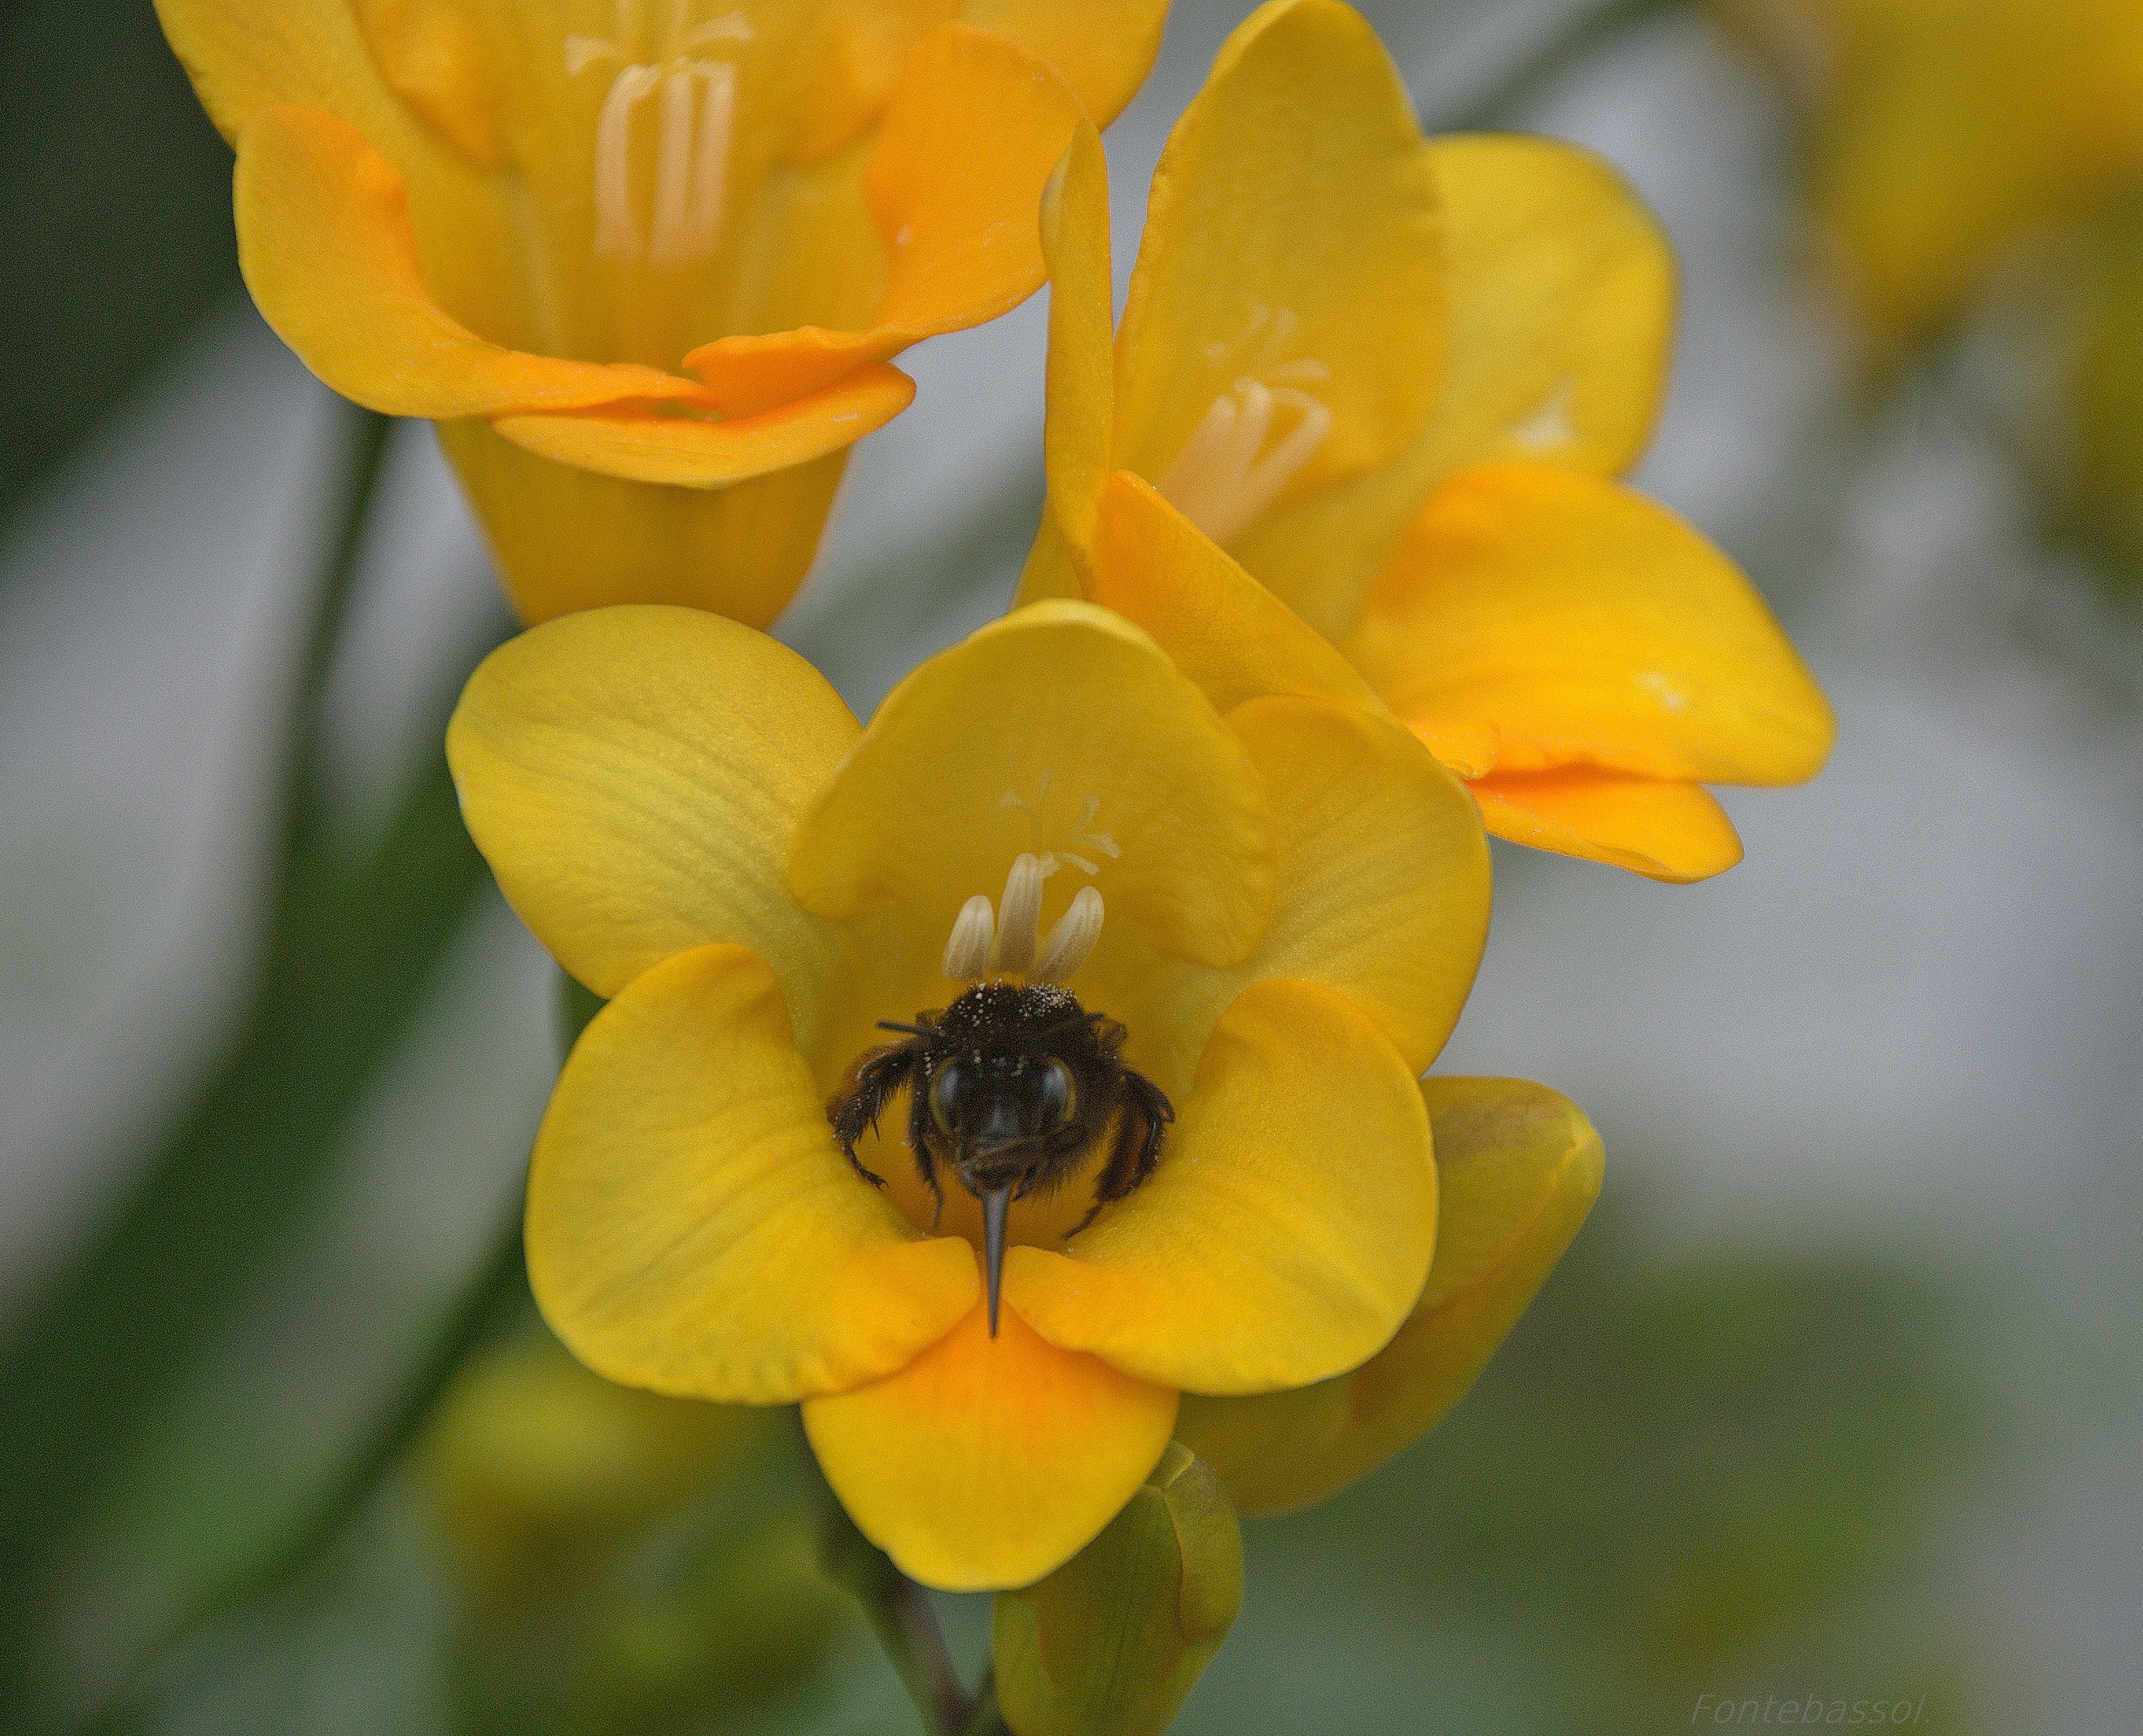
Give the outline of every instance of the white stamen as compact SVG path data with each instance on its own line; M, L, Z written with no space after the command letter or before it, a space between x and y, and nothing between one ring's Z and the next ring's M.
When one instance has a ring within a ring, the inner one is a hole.
M1024 853L1016 858L1007 876L999 908L997 930L990 962L992 970L1011 975L1025 974L1032 962L1038 939L1040 912L1046 872L1037 856Z
M597 120L594 166L594 190L598 222L595 246L599 254L636 259L641 251L641 237L632 210L630 166L631 127L633 108L661 82L658 68L634 64L621 69L606 95Z
M1334 418L1329 408L1313 395L1292 385L1273 387L1248 378L1237 379L1230 392L1214 401L1181 453L1161 479L1160 492L1209 537L1225 545L1271 507L1288 485L1314 457L1331 433ZM1278 406L1296 413L1291 427L1266 449Z
M991 902L987 896L977 894L967 900L956 920L942 957L942 974L954 981L975 981L987 970L996 926Z
M1103 898L1098 888L1090 885L1081 888L1067 910L1051 929L1042 949L1042 957L1031 973L1034 980L1058 984L1067 983L1091 956L1103 924L1104 911Z

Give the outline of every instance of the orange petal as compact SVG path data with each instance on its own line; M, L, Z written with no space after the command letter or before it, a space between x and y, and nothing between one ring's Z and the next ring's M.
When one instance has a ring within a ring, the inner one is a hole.
M1492 774L1470 784L1487 830L1493 835L1550 851L1621 867L1650 878L1688 883L1721 873L1742 859L1742 846L1731 822L1713 797L1700 786L1573 766L1541 773Z
M1160 47L1168 0L1084 0L1076 7L1067 7L1062 0L966 0L961 12L967 22L1015 40L1051 63L1075 88L1096 126L1107 126L1132 97L1150 71Z
M1080 566L1092 541L1101 489L1111 461L1114 395L1109 210L1106 167L1098 133L1083 122L1048 184L1042 205L1041 235L1051 278L1046 393L1045 463L1048 479L1049 522ZM1042 585L1022 582L1022 601L1036 600Z
M475 336L439 308L423 281L402 175L349 123L319 111L274 106L255 111L240 131L235 180L236 220L245 278L266 321L328 385L359 403L389 414L439 418L574 409L626 399L707 402L708 393L695 383L644 366L568 361L507 349Z
M1153 1176L1074 1239L1068 1256L1031 1245L1007 1250L1005 1302L1052 1344L1092 1352L1146 1379L1197 1391L1243 1393L1299 1386L1355 1368L1385 1343L1421 1292L1436 1231L1436 1192L1428 1124L1413 1073L1364 1012L1335 993L1308 983L1279 980L1245 990L1216 1026Z
M1194 526L1150 483L1127 471L1110 474L1103 487L1099 545L1088 584L1092 599L1143 627L1223 712L1247 700L1278 693L1321 697L1380 710L1380 702L1345 659Z
M1479 718L1500 731L1498 770L1532 770L1580 763L1672 780L1773 784L1802 781L1820 769L1835 731L1829 706L1759 594L1730 561L1670 512L1613 482L1549 465L1478 465L1450 479L1431 497L1378 583L1362 623L1343 649L1397 712L1413 719Z
M962 1239L922 1236L850 1166L833 1140L816 1082L794 1042L788 1012L770 969L746 947L715 944L667 960L635 979L589 1024L561 1074L532 1155L527 1227L529 1279L548 1322L582 1359L611 1379L673 1394L734 1402L778 1403L853 1387L903 1367L975 1308L981 1286L972 1249Z
M993 1339L980 1307L897 1373L850 1392L808 1400L802 1412L808 1435L826 1476L860 1529L913 1579L947 1591L1022 1586L1046 1575L1091 1541L1126 1504L1166 1449L1176 1412L1176 1393L1121 1374L1099 1358L1054 1348L1007 1311Z
M568 413L501 416L492 423L502 436L539 456L631 481L705 487L796 465L850 444L888 422L913 400L913 380L888 364L873 362L824 389L755 414L714 422L665 413L652 407L614 405Z
M843 333L812 326L782 333L721 338L685 358L725 410L746 415L821 389L867 362L884 360L922 338L981 323L1011 309L1039 286L1044 276L1037 215L1043 188L1083 116L1077 96L1047 64L1008 41L956 22L940 27L916 50L896 87L866 175L866 194L890 262L888 288L868 330Z

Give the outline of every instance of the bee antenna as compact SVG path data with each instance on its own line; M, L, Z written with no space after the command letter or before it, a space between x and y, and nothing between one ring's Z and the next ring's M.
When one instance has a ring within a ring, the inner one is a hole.
M878 1021L877 1028L919 1036L935 1035L932 1027L888 1021Z

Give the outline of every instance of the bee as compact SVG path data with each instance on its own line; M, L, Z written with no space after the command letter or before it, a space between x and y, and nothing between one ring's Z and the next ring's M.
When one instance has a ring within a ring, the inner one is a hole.
M885 1183L856 1158L855 1144L900 1089L910 1091L908 1142L920 1176L943 1210L943 1168L983 1206L989 1332L997 1334L1007 1209L1012 1200L1055 1190L1076 1174L1099 1140L1114 1129L1113 1144L1081 1230L1106 1203L1126 1197L1153 1173L1174 1111L1166 1095L1117 1057L1127 1035L1123 1025L1085 1008L1070 991L1052 983L998 981L977 982L943 1009L919 1012L913 1025L881 1020L878 1028L904 1033L904 1038L860 1056L827 1109L835 1137L859 1175L881 1188Z

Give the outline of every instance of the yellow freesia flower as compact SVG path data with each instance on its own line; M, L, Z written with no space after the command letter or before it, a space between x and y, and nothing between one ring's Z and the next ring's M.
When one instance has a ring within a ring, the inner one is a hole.
M626 1383L728 1402L796 1403L827 1476L862 1528L916 1579L950 1589L1022 1585L1054 1569L1096 1534L1148 1474L1170 1438L1180 1392L1252 1396L1338 1377L1369 1361L1418 1308L1438 1235L1437 1175L1419 1075L1456 1020L1483 943L1489 888L1482 830L1462 788L1397 720L1349 700L1245 690L1223 712L1138 629L1090 603L1054 601L1016 612L916 670L862 730L817 672L775 642L714 615L652 606L585 612L538 627L494 654L470 681L448 744L468 823L515 908L571 973L608 1000L568 1059L535 1145L526 1227L532 1285L558 1334L597 1371ZM845 1157L829 1123L894 1024L922 1033L968 982L1052 983L1124 1029L1121 1056L1174 1108L1151 1177L1113 1199L1099 1185L1130 1121L1112 1122L1066 1186L1009 1204L994 1333L982 1203L958 1184L935 1202L906 1145L906 1102Z
M1806 116L1809 200L1876 342L1884 350L1926 336L1961 310L2007 250L2034 229L2070 220L2117 189L2143 182L2143 9L2130 0L1718 0L1721 15L1757 42Z
M1141 553L1169 516L1187 520L1325 640L1471 788L1492 833L1672 881L1704 878L1739 860L1739 838L1705 784L1791 784L1818 770L1834 734L1829 710L1759 596L1731 562L1670 512L1612 481L1642 450L1662 393L1673 308L1672 262L1656 225L1609 167L1575 146L1521 136L1421 139L1405 91L1369 26L1337 0L1274 0L1236 31L1164 151L1121 325L1111 332L1106 171L1097 136L1082 128L1044 200L1044 245L1052 279L1047 441L1051 505L1022 594L1086 596L1130 614L1175 653L1183 631L1223 639L1242 629L1211 620L1220 596L1170 601L1187 561Z
M240 264L264 317L329 386L375 410L433 419L489 537L515 606L531 621L614 601L683 601L763 624L789 599L809 562L849 444L903 409L914 388L888 360L912 342L1000 314L1042 281L1033 213L1045 178L1082 113L1111 117L1141 82L1156 48L1166 0L1111 0L1071 9L1028 0L157 0L163 24L211 116L235 146Z

